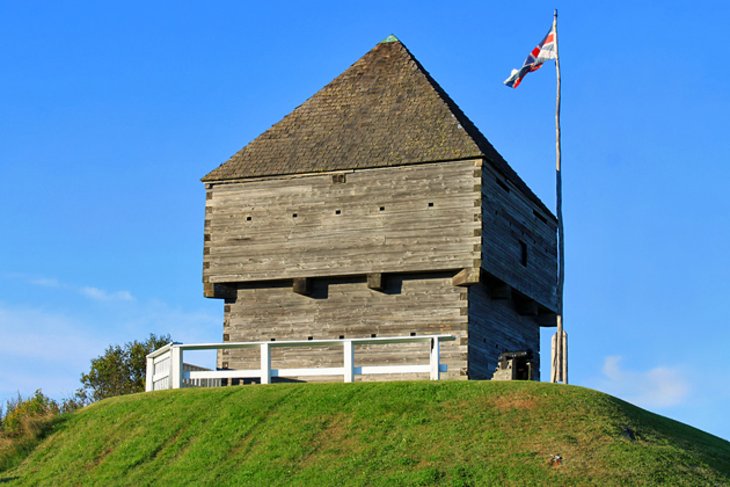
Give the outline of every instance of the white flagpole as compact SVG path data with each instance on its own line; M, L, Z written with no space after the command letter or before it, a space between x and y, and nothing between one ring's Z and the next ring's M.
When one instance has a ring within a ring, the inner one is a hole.
M558 13L556 8L554 12L553 28L555 37L556 60L555 58L556 74L556 110L555 114L556 130L556 211L558 223L558 269L557 294L557 329L553 342L551 382L559 382L568 383L567 351L567 336L563 328L563 299L564 277L564 234L562 210L561 136L560 119L561 97L561 82L558 35L557 30L557 21Z

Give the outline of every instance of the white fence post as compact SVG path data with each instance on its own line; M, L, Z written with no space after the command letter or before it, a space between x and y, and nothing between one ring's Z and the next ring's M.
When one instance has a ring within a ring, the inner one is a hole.
M269 343L261 343L260 347L261 357L261 384L271 384L271 365L270 348Z
M270 384L275 377L340 376L346 383L353 383L356 375L428 373L431 380L440 380L440 373L448 370L446 364L440 364L440 341L453 341L456 337L449 335L427 335L423 336L376 337L364 338L309 340L295 340L283 342L252 342L187 344L171 343L149 354L146 360L146 391L200 386L207 387L221 384L224 379L260 379L261 384ZM357 345L388 345L398 343L428 343L430 347L429 364L403 364L355 366L355 349ZM340 366L334 367L285 368L272 369L272 348L291 347L331 346L341 343L343 348L343 358ZM260 368L233 370L210 370L183 362L185 350L240 349L260 348Z
M183 377L183 351L179 345L173 345L170 350L171 355L170 374L170 387L173 389L177 389L182 387Z
M344 367L344 383L350 383L354 382L354 350L353 345L351 340L344 340L343 343Z
M149 392L154 390L154 384L153 380L154 374L154 358L148 357L146 359L146 369L145 388L145 392Z
M440 346L438 337L432 337L431 340L430 363L430 380L440 380Z

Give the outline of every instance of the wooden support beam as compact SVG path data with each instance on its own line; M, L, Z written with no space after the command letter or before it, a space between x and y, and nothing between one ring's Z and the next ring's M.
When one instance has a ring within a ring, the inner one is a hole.
M455 275L452 279L452 284L455 286L469 286L480 282L481 268L464 268Z
M293 285L292 289L294 293L300 294L306 296L310 296L312 291L311 278L304 277L300 278L293 278Z
M381 273L368 273L367 276L367 288L378 291L383 291L385 287L385 275Z
M539 326L548 327L554 327L557 325L556 320L557 316L556 313L551 312L545 309L540 309L538 316L537 315L536 320Z
M235 288L231 286L222 284L208 283L204 283L204 296L208 298L220 298L228 300L235 300L237 292Z
M499 281L493 281L490 286L489 293L491 298L497 300L506 300L511 299L512 292L512 288L507 284L503 282Z

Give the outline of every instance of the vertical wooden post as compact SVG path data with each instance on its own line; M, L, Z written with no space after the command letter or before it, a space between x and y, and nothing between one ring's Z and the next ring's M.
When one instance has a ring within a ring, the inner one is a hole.
M354 350L353 345L351 340L344 340L343 343L344 367L344 383L350 383L354 382Z
M559 382L568 383L568 339L567 334L562 328L551 337L551 351L553 359L551 366L551 374L552 382Z
M562 377L565 384L568 384L568 338L567 333L563 330L562 339L563 337L562 344L563 361L562 364Z
M431 337L430 364L430 380L440 380L440 345L438 337Z
M170 349L171 356L170 369L170 388L175 389L181 388L183 383L183 351L179 345L173 345Z
M146 369L145 388L145 392L149 392L154 390L154 384L153 380L154 374L154 358L146 357Z
M555 384L557 377L557 373L556 369L557 365L557 339L558 335L556 331L551 337L551 369L550 382Z
M260 347L261 357L261 384L271 384L271 366L270 347L269 343L261 343Z

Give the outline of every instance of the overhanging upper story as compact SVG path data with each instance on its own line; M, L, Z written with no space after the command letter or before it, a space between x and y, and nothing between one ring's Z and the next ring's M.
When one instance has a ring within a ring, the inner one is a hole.
M207 189L203 280L209 297L224 297L226 286L247 282L349 275L468 270L467 286L476 279L515 290L548 310L555 310L555 218L399 40L389 40L376 46L341 75L203 179Z

